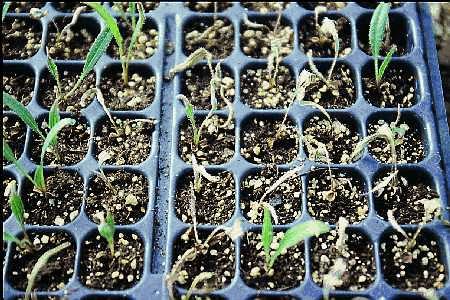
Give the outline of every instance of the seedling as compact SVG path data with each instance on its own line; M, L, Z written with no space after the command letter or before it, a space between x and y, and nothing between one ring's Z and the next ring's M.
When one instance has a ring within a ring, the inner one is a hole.
M6 2L3 4L2 11L2 23L9 9L11 2Z
M144 9L142 3L138 2L130 2L130 11L133 21L135 8L137 6L139 16L137 22L132 21L132 35L127 48L126 47L126 41L121 34L116 20L103 5L99 2L83 2L87 5L94 9L97 13L103 20L113 35L119 50L119 56L121 61L122 69L122 79L125 85L129 84L128 83L128 77L129 63L135 50L136 43L139 35L140 34L145 20Z
M379 86L385 71L389 64L393 55L396 50L395 46L391 47L383 61L380 67L378 67L378 61L380 53L384 38L386 27L389 31L389 23L388 16L391 5L391 3L382 3L378 4L378 5L373 14L370 22L369 33L369 42L372 54L374 58L374 65L375 77L377 86Z
M282 44L282 38L279 34L279 27L281 19L281 14L282 10L279 9L275 26L273 32L273 38L270 43L270 53L268 56L268 67L267 69L269 77L271 87L275 86L279 68L279 66L281 59L280 53Z
M266 259L266 270L270 270L278 257L289 248L294 246L312 236L316 236L328 232L330 229L326 223L320 221L314 220L307 221L296 225L286 231L278 246L272 254L271 245L273 241L273 229L270 210L266 207L264 210L264 218L262 230L262 242Z
M31 244L30 240L25 228L25 214L24 205L22 200L20 196L17 192L16 185L16 183L13 179L8 185L6 189L5 193L8 192L9 194L9 200L8 200L11 211L13 214L18 224L24 235L24 239L23 240L27 242L29 244Z
M115 225L113 215L109 212L108 211L106 218L103 220L101 222L98 226L98 230L100 235L107 241L111 254L112 257L114 257L114 243Z
M210 175L206 170L204 166L198 164L194 154L191 154L191 158L194 176L194 189L197 193L201 191L201 182L203 177L207 179L208 181L213 182L218 182L220 178L219 177Z

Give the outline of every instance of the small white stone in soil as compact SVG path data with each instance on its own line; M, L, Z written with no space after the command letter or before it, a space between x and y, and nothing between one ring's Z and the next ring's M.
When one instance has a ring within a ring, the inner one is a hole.
M69 216L70 220L73 221L78 215L78 211L76 210L74 211L72 211Z
M111 275L111 279L112 277L113 279L119 277L119 272L118 271L114 271Z
M49 236L45 235L44 234L41 238L41 242L44 244L47 244L49 241Z
M64 219L60 218L62 217L57 216L56 218L55 216L54 224L58 225L59 226L63 226L65 223Z
M125 204L127 205L131 205L135 206L138 205L138 201L136 196L132 194L128 194L125 199Z

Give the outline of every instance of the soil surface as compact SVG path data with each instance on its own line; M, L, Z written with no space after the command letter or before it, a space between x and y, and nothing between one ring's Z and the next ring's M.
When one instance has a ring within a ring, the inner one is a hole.
M101 219L106 216L106 212L111 212L114 216L115 224L120 225L132 224L137 222L143 218L147 210L149 196L148 195L148 183L146 177L142 174L121 170L113 171L105 170L106 182L101 175L93 175L90 180L86 202L86 206L85 210L89 217L93 222L100 223Z
M211 2L191 1L189 2L185 2L185 6L186 6L191 10L199 12L209 12L209 13L217 11L217 12L221 12L232 6L234 4L231 2Z
M289 4L290 3L282 2L242 2L241 5L245 8L252 11L256 11L260 13L264 13L275 12L279 11L281 9L285 9Z
M396 127L407 129L406 132L403 136L396 134L396 140L399 144L396 144L396 155L397 163L416 163L420 161L425 157L426 153L421 131L419 127L420 122L413 120L406 121L401 118ZM391 153L389 145L384 139L377 139L369 144L369 151L377 160L386 163L393 163L391 156ZM375 133L379 127L387 123L389 126L389 121L380 118L379 120L371 122L368 126L368 135Z
M417 171L409 172L406 170L400 170L397 179L397 186L392 181L384 188L374 193L375 207L378 215L387 221L387 211L395 209L393 214L396 220L400 224L416 224L421 223L425 213L424 205L419 201L424 200L429 200L440 197L439 196L436 191L427 183L430 181L425 174ZM374 187L384 178L390 175L389 170L385 170L376 177Z
M272 84L271 76L269 73L267 67L259 68L255 69L251 68L245 70L241 76L241 89L240 87L242 101L253 108L275 108L279 109L288 107L293 102L295 87L295 79L289 68L280 64L277 76Z
M86 6L86 7L83 13L92 12L92 9L88 6L82 4L78 2L53 2L52 5L55 9L61 12L68 13L73 13L77 8L82 6Z
M148 72L137 71L129 74L129 79L128 84L125 84L122 78L122 71L111 70L103 74L100 85L106 106L111 110L141 110L146 108L153 102L155 95L156 77Z
M310 10L316 10L314 9L318 6L324 6L328 9L326 10L338 10L343 8L347 5L346 2L297 2L298 4L299 5L304 8Z
M44 165L73 165L78 163L86 157L88 151L90 134L91 130L87 121L83 118L75 117L76 123L72 126L66 126L58 133L57 140L57 144L56 148L50 147L47 151L44 157ZM30 142L31 148L30 159L35 163L39 163L40 161L42 145L44 141L34 132L32 132L32 137ZM46 119L40 122L43 134L46 136L50 130L48 127L48 116Z
M3 77L3 90L11 95L25 106L29 104L34 94L34 75L31 70L26 70L8 71L4 70ZM8 106L2 105L4 110L9 110ZM5 69L10 67L4 66Z
M95 88L95 73L91 72L83 81L77 90L69 97L66 99L59 100L59 108L61 111L74 112L78 113L89 105L94 98L95 94L87 91ZM47 109L50 109L56 98L56 82L47 70L46 70L39 82L38 102ZM68 93L73 87L79 78L82 69L70 70L65 69L61 66L59 70L60 78L63 94Z
M9 115L4 114L2 119L3 131L3 138L8 144L12 150L16 159L19 159L23 152L24 148L25 141L26 135L26 127L24 123L20 119L14 115L9 114ZM10 162L2 158L3 166L10 164Z
M305 151L311 161L320 161L324 163L328 163L327 157L322 155L317 149L317 145L313 142L309 142L306 140L316 140L326 146L331 163L341 164L344 163L350 163L350 157L354 149L360 138L355 125L349 117L345 118L351 122L334 119L332 123L324 116L320 115L321 116L315 116L305 121L304 127L305 145Z
M70 60L84 60L86 57L93 42L100 31L98 25L91 19L80 17L75 25L74 25L67 31L61 35L62 30L71 22L71 18L58 18L50 22L47 40L48 53L53 59Z
M253 232L249 232L242 238L241 251L241 275L245 283L251 287L260 290L284 290L296 287L300 285L304 277L305 272L304 247L304 243L289 248L286 253L279 256L271 269L266 272L265 261L265 253L262 245L260 233ZM281 232L275 232L271 246L272 254L285 233Z
M15 2L11 2L10 6L8 11L12 13L29 13L32 7L33 8L42 8L45 4L45 2L19 2L13 1Z
M297 158L299 147L298 131L293 122L288 117L283 127L281 119L274 119L252 118L242 127L241 140L242 144L241 155L247 160L253 163L259 164L263 163L286 164Z
M27 59L36 54L40 48L42 28L40 22L27 18L17 18L5 17L4 21L2 21L2 47L3 59Z
M334 264L336 259L341 258L345 260L346 270L340 278L343 283L334 287L339 290L348 290L353 291L366 289L374 282L376 275L376 271L375 260L373 250L373 246L369 238L358 232L347 230L347 234L348 238L342 251L336 246L338 239L338 234L337 230L332 230L328 233L312 239L312 246L311 250L312 258L312 275L314 282L323 287L323 283L324 275L329 274Z
M203 272L211 272L215 274L211 279L198 285L197 288L210 288L219 289L229 285L234 277L235 271L235 246L231 239L220 230L209 242L207 247L199 247L193 260L187 261L183 264L178 274L179 285L184 288L189 288L194 278ZM194 231L190 229L174 242L173 257L173 263L179 260L182 255L189 249L195 247ZM211 232L199 231L198 233L200 241L204 242Z
M335 57L335 44L334 39L330 36L321 34L318 27L316 26L314 14L301 19L299 27L299 46L301 51L306 54L311 49L314 57ZM351 29L350 22L344 17L336 15L327 15L319 14L319 27L322 24L322 20L326 17L331 20L335 21L335 25L339 38L339 56L342 57L349 54L351 51Z
M2 222L6 221L7 220L11 213L10 207L9 204L9 195L5 195L6 189L6 188L11 181L16 179L11 175L13 174L10 173L2 170Z
M28 181L24 181L21 195L24 203L25 219L25 224L42 225L56 225L61 226L70 223L78 216L83 197L83 180L79 174L58 169L49 173L44 171L44 175L47 189L47 193L44 194L33 190L33 185Z
M381 258L383 266L384 279L392 286L403 290L416 291L420 288L431 288L438 289L443 288L446 280L445 267L441 259L441 255L438 242L432 234L422 231L416 240L416 245L408 250L406 246L408 241L400 234L396 232L390 234L384 237L381 243ZM415 232L415 231L406 231L411 240Z
M183 73L182 77L181 86L182 94L186 96L194 107L196 109L202 109L207 110L211 109L211 92L210 88L211 74L209 67L205 64L197 64L191 69L189 69ZM224 91L224 95L228 101L233 102L235 94L235 83L230 71L226 68L222 67L222 79L221 83ZM218 109L222 109L226 107L226 103L220 95L216 95ZM212 65L214 69L217 65Z
M22 249L17 246L12 247L12 253L10 261L15 263L10 263L7 272L8 282L15 288L24 291L27 285L27 277L40 257L47 251L69 241L72 245L51 257L43 269L39 272L33 288L39 291L51 291L62 290L72 277L74 272L75 258L75 242L71 236L63 231L58 232L28 232L31 241L33 245L33 251L26 249Z
M372 62L368 67L363 74L362 82L363 84L363 95L373 106L382 107L396 108L399 103L401 107L412 107L417 101L416 96L417 92L415 87L416 85L416 80L414 74L405 66L397 64L392 64L388 66L378 87L376 82Z
M291 26L290 27L285 19L281 19L280 23L277 27L277 17L273 17L269 19L251 18L248 21L265 26L262 28L252 28L244 23L242 26L240 39L241 49L247 56L257 58L267 58L271 51L271 43L277 39L280 41L279 58L285 57L291 53L293 46L293 30ZM277 29L275 33L275 28Z
M102 151L106 151L112 157L106 161L106 164L121 165L134 165L139 164L146 160L150 155L152 144L152 133L155 125L154 120L146 119L113 118L116 125L117 131L108 118L104 118L102 121L94 139L96 144L96 154L97 158Z
M335 185L333 190L328 169L319 169L311 172L308 176L308 192L307 197L308 211L313 218L332 224L336 224L340 216L346 218L351 224L359 222L366 218L369 210L368 204L368 200L366 196L361 196L365 191L365 185L363 179L358 175L349 171L343 170L332 170L333 178Z
M311 101L319 104L327 109L333 109L346 108L354 104L356 100L356 88L353 79L353 72L345 64L337 63L330 79L330 84L328 85L316 77L306 89L304 101ZM317 65L318 70L326 77L328 77L328 72L332 64L326 63ZM311 71L309 67L307 71Z
M191 162L191 154L194 154L198 163L203 165L218 164L222 164L228 162L234 155L235 142L234 131L234 125L233 121L224 128L223 126L228 118L216 115L214 115L207 120L201 132L199 145L196 146L193 141L193 132L190 123L185 119L182 123L180 129L180 135L179 139L178 152L182 159L187 162ZM205 117L196 117L196 126L199 127Z
M158 31L156 27L151 20L146 20L138 37L135 44L133 53L130 58L131 60L142 59L147 59L151 57L156 51L158 46ZM118 21L119 29L125 41L125 49L128 49L131 40L132 34L132 29L131 18L127 18L125 22L121 17ZM112 41L109 46L107 50L108 55L115 59L119 59L119 49L116 42Z
M116 10L121 10L125 12L129 12L129 2L113 2L112 9L118 11ZM159 2L141 2L143 5L145 13L147 13L159 7Z
M211 53L215 59L222 59L230 55L233 50L234 42L234 29L229 19L223 18L217 18L214 22L213 18L203 18L201 19L195 19L189 22L183 29L184 39L184 44L183 48L186 55L189 55L199 48L203 47Z
M409 51L407 47L408 35L408 26L407 21L402 16L390 14L389 17L389 22L390 30L385 32L384 42L382 44L380 51L380 56L386 56L389 51L394 45L398 48L392 56L400 56L404 55ZM359 46L366 54L371 55L370 45L368 39L369 26L371 17L371 14L363 16L358 22L357 27L358 42Z
M219 225L226 223L233 215L235 208L235 183L231 172L226 172L208 171L209 174L218 178L218 182L211 182L205 178L202 178L200 191L195 191L195 205L196 219L197 223ZM179 176L177 185L176 202L176 216L184 222L193 224L191 207L192 199L192 192L191 185L195 181L192 172Z
M241 198L240 205L244 215L251 223L262 224L263 216L263 207L259 205L260 199L265 193L285 172L279 169L274 165L268 165L260 171L250 173L243 181L241 187ZM282 183L272 192L268 195L264 201L270 204L275 210L278 217L278 224L286 224L291 223L297 219L301 214L302 192L302 183L299 176L295 175Z
M115 234L114 245L114 256L112 256L106 240L99 235L93 235L82 243L80 276L80 280L86 287L104 290L107 289L118 290L122 290L130 288L137 284L140 280L143 272L144 258L144 247L143 242L137 234L126 232L120 232Z

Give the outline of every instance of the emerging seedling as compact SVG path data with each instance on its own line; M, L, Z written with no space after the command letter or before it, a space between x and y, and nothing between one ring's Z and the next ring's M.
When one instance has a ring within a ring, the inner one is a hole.
M207 179L208 181L213 182L218 182L220 178L219 177L210 175L206 170L204 166L198 164L194 154L192 154L191 157L192 164L194 176L194 189L198 194L201 190L201 182L203 177Z
M100 235L107 241L111 254L112 257L114 257L114 243L115 225L113 215L109 212L108 211L106 218L103 220L101 222L98 226L98 230Z
M2 11L2 23L9 9L11 2L6 2L3 4Z
M278 257L280 255L289 248L295 246L309 237L316 236L328 232L330 229L326 223L320 221L314 220L307 221L296 225L286 231L277 248L272 254L271 249L271 245L273 241L273 229L270 210L267 208L264 209L264 215L262 231L262 241L266 258L266 269L270 270Z
M390 49L383 61L380 67L378 67L378 61L381 47L383 43L386 27L389 31L389 23L388 16L391 5L391 3L383 3L383 2L378 5L373 14L370 22L369 33L369 42L372 54L374 58L374 65L375 77L377 85L379 86L385 71L390 62L393 55L397 48L394 46Z
M16 185L16 183L13 179L8 185L6 189L5 193L8 192L9 194L9 200L8 200L11 211L13 214L18 224L24 235L24 239L23 239L26 243L31 244L30 240L25 228L25 214L24 205L22 200L20 196L17 192Z
M133 21L135 17L134 14L136 5L139 16L137 22L132 21L132 35L127 48L126 47L126 41L120 32L119 27L116 20L104 6L99 2L83 2L87 5L94 9L97 13L104 21L114 37L115 40L118 47L122 68L122 79L125 85L129 84L128 83L128 77L129 63L135 50L135 48L138 37L142 30L143 25L145 20L144 9L142 3L138 2L130 2L130 12Z

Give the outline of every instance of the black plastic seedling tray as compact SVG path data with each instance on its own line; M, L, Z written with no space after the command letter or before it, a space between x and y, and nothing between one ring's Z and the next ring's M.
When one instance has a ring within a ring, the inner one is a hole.
M149 200L146 216L135 224L118 226L118 229L137 233L145 244L143 273L139 282L130 289L118 291L89 290L79 279L82 242L96 230L96 225L85 215L85 201L77 218L65 226L26 226L30 230L53 232L64 231L71 235L76 245L74 273L65 289L53 292L37 291L37 295L46 299L51 296L73 299L98 299L123 296L127 299L167 299L168 295L163 278L170 270L174 260L173 243L190 225L181 221L175 214L175 195L178 178L191 170L190 165L183 161L178 153L179 129L185 117L183 104L174 97L182 91L182 74L177 74L172 81L163 79L173 65L183 62L187 57L183 50L183 28L194 18L212 18L213 13L193 12L181 3L163 3L145 15L157 25L159 40L157 51L148 59L135 61L134 65L150 67L157 79L155 97L151 105L140 111L113 111L114 116L149 118L157 120L151 139L152 145L150 156L141 164L124 166L128 170L133 170L145 175L149 185ZM400 168L424 173L439 194L444 208L444 218L449 220L450 143L431 21L427 5L419 3L405 3L391 10L392 16L405 20L407 36L407 54L393 58L393 62L407 65L413 72L416 80L417 102L413 107L401 109L403 114L416 120L422 131L426 148L426 157L418 163L401 165ZM240 100L240 73L247 67L267 60L249 58L240 51L240 31L243 14L247 13L249 17L273 18L277 13L263 14L245 9L241 4L235 3L217 16L229 18L234 28L234 51L223 60L223 66L229 69L235 81L234 111L235 153L231 160L225 164L208 166L206 170L227 170L233 174L235 185L235 209L232 217L224 226L231 226L237 218L241 220L245 231L261 230L261 226L250 223L240 209L241 182L248 173L261 167L246 160L240 153L243 126L251 117L282 118L285 109L252 109ZM351 23L351 54L337 60L351 67L356 90L356 102L347 109L328 109L333 116L353 120L361 136L367 136L367 124L373 115L390 116L396 113L396 108L380 108L371 105L363 98L361 76L363 67L371 62L371 58L359 48L357 34L358 20L374 11L349 2L345 8L327 13L345 16ZM417 294L393 288L384 279L380 250L380 239L390 228L389 223L378 217L375 210L373 196L368 194L369 210L368 217L351 228L367 235L373 245L376 269L375 281L368 289L356 292L339 290L330 293L340 299L348 299L359 296L375 299L419 299ZM222 299L254 299L258 296L279 299L283 296L290 296L296 299L321 299L324 291L311 280L311 240L305 241L305 278L299 286L285 291L259 291L246 285L241 277L240 250L242 239L235 242L235 274L231 284L210 294ZM50 2L43 7L49 14L41 19L42 37L40 50L28 60L3 60L4 70L23 67L32 70L35 79L34 96L28 108L36 118L49 112L38 104L39 80L46 68L45 44L49 25L54 17L70 17L71 14L57 11ZM85 197L90 176L98 168L93 141L99 122L105 115L98 102L93 101L82 114L88 121L91 131L88 155L78 164L62 168L79 173L83 178ZM283 12L282 16L294 29L293 51L283 61L292 71L296 78L307 63L307 57L299 50L298 25L302 18L313 13L292 1ZM426 232L436 237L446 269L446 284L438 293L445 299L450 299L450 231L437 220L426 225ZM333 168L349 170L360 174L364 180L366 189L371 186L377 172L389 166L378 162L366 151L361 159L354 163L346 165L334 164ZM24 296L24 292L14 289L6 274L11 261L11 245L8 245L4 262L3 298L8 300ZM288 115L302 131L305 119L315 112L311 109L294 105ZM20 160L30 172L36 167L28 158L31 130L27 129L26 142ZM306 178L302 175L302 214L293 224L311 219L306 206ZM97 84L105 68L117 62L105 54L95 69ZM18 235L20 231L12 216L3 222L4 230ZM12 173L19 183L19 191L24 182L12 164L3 168L3 172ZM307 160L304 150L300 148L297 160L305 161L305 168L318 164ZM93 12L84 14L103 28L104 24ZM83 61L71 60L56 63L83 66ZM26 13L8 13L7 18L15 17L28 18ZM212 231L216 226L200 225L198 229ZM298 161L279 166L284 169L292 168ZM315 58L316 62L330 62L333 58ZM173 54L165 50L169 44L175 46ZM107 169L118 169L122 167L108 165ZM293 225L275 226L283 230ZM195 111L199 115L207 115L206 111ZM403 227L413 229L416 225L406 225ZM220 110L219 114L226 115L227 110ZM13 114L4 110L4 116Z

